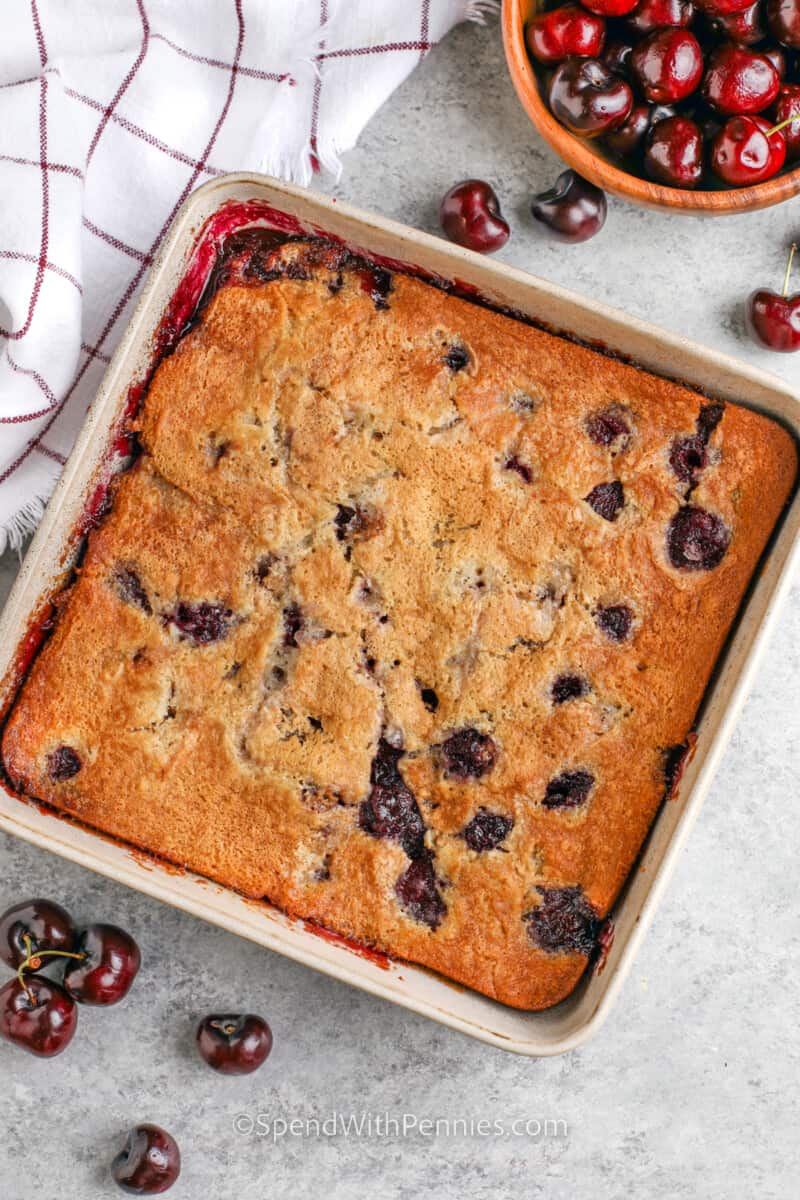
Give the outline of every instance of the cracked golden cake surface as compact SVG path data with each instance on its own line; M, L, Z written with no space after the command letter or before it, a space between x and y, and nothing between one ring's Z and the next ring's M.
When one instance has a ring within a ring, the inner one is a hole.
M686 389L400 274L390 275L315 241L253 252L156 372L137 421L143 454L114 485L111 511L89 538L87 553L7 722L1 752L13 784L92 826L383 951L421 963L507 1004L530 1009L550 1006L573 990L664 794L666 775L688 733L744 591L795 479L795 445L781 426L740 406L716 404Z

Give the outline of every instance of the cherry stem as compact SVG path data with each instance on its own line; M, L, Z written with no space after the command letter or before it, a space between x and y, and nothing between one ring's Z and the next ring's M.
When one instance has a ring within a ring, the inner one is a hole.
M790 276L794 257L797 250L797 243L792 243L789 254L784 277L782 293L782 298L787 298L788 296Z
M772 127L765 132L765 136L769 138L774 134L789 125L795 122L800 122L800 114L795 114L790 116Z
M34 1003L34 996L27 986L24 977L24 973L27 969L38 970L42 964L41 960L46 957L61 957L83 961L87 957L85 952L76 953L52 950L33 951L32 939L26 933L22 939L25 947L26 957L19 965L17 973L18 979L30 1002Z

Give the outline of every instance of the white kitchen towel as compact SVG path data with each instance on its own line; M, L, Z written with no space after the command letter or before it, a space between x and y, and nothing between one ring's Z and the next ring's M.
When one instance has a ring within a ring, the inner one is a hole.
M195 186L224 172L252 168L306 184L319 166L337 174L340 153L352 147L369 118L437 41L462 19L480 20L496 8L496 0L2 0L0 46L0 548L18 545L40 516L150 264L180 204Z

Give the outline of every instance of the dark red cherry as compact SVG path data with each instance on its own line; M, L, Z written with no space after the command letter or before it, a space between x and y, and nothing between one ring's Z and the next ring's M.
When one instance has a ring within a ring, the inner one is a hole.
M727 115L737 115L760 112L774 101L780 86L780 79L774 66L765 56L745 47L729 42L718 47L711 56L703 83L702 96L718 111Z
M696 37L684 28L658 30L651 34L635 47L631 59L633 74L646 98L653 103L669 103L685 98L697 88L701 80L703 71L703 60L702 51Z
M793 160L800 156L800 84L783 84L779 90L776 100L771 111L774 120L774 124L779 125L788 122L781 131L786 143L788 160Z
M495 849L505 840L513 827L513 821L510 817L481 808L470 821L464 829L462 835L468 847L475 852L482 853Z
M439 890L431 853L426 850L421 856L413 860L395 883L395 895L401 907L410 917L434 930L439 926L446 915L447 909Z
M800 50L800 0L767 0L767 17L770 30L774 38L782 44Z
M586 801L594 784L594 776L589 772L583 769L564 772L548 782L542 804L546 809L572 809L583 805Z
M84 1004L101 1006L116 1004L126 996L138 972L141 961L140 951L135 941L127 932L113 925L98 923L89 926L81 933L76 948L82 959L69 961L64 977L64 986L73 998Z
M689 118L677 116L659 122L652 129L646 146L644 159L645 171L649 178L668 186L691 189L697 186L702 176L703 156L703 137L699 126Z
M399 769L399 761L404 751L391 746L385 739L381 739L371 769L371 788L369 794L360 806L358 819L359 827L365 832L376 838L384 838L398 843L411 858L417 857L423 850L425 827L415 796L406 783Z
M533 944L549 953L577 953L589 956L594 948L601 923L597 915L580 887L555 888L538 886L537 891L541 899L537 906L522 915Z
M626 641L630 636L633 625L633 612L626 604L599 606L594 615L597 626L610 640L620 643Z
M490 736L471 727L467 727L454 732L442 743L441 750L447 775L454 778L481 778L489 772L495 764L497 756L497 745Z
M782 352L794 352L800 350L800 293L789 295L790 274L797 246L793 244L790 251L781 294L768 289L759 289L751 293L746 304L746 324L748 331L755 342L766 349Z
M788 69L788 63L786 53L782 47L775 45L771 45L764 47L759 47L759 52L771 62L775 68L781 81L785 76Z
M39 898L26 901L7 910L0 918L0 959L16 970L29 954L44 951L72 952L76 937L76 929L70 915L59 904Z
M614 155L621 158L632 156L641 147L650 128L651 114L650 106L646 104L635 104L625 122L605 135L605 144Z
M602 49L605 38L605 21L579 5L570 3L549 11L534 15L526 28L526 40L530 53L541 63L557 63L570 56L597 57Z
M671 27L686 27L692 22L694 15L694 6L691 0L641 0L625 22L637 35L646 35L657 29Z
M42 976L25 974L24 982L15 976L0 989L0 1037L40 1057L52 1057L62 1052L73 1038L77 1023L77 1009L74 1001L59 985Z
M242 1075L254 1072L265 1062L272 1049L273 1039L269 1025L262 1017L252 1014L213 1014L205 1017L199 1024L196 1035L197 1044L200 1055L210 1067L223 1074Z
M181 1159L179 1148L173 1137L157 1125L146 1123L137 1126L129 1132L124 1147L114 1159L112 1165L113 1178L122 1190L131 1195L152 1195L164 1193L174 1184L180 1175Z
M451 241L480 253L491 253L498 250L508 241L511 230L501 214L498 197L490 185L483 180L469 179L461 182L449 190L442 199L440 207L440 222L443 230Z
M623 17L635 8L639 0L581 0L583 6L591 12L608 18Z
M763 10L760 0L756 0L751 6L739 12L710 14L707 19L709 28L713 34L721 39L729 39L743 45L752 45L762 40L766 35L766 29L763 20Z
M557 119L578 137L598 137L626 119L633 105L633 93L628 83L597 59L570 58L557 68L550 83L549 94L550 107Z
M752 4L753 0L694 0L695 6L703 11L706 15L727 15L740 12L747 8Z
M599 57L603 64L615 73L628 78L630 74L630 58L633 48L631 44L617 40L606 41L605 48Z
M575 699L580 699L589 693L590 689L588 681L584 677L574 674L563 674L556 677L551 687L551 698L554 705L560 705Z
M580 176L573 170L569 169L561 173L552 188L535 196L531 208L533 218L546 227L552 236L559 241L573 243L583 242L595 235L603 227L607 213L607 202L604 192Z
M586 418L585 427L588 436L598 445L611 448L612 452L624 450L630 441L631 431L624 409L618 405L610 407L593 413Z
M783 131L774 129L770 122L761 116L750 115L731 117L713 141L711 149L711 166L720 179L734 186L748 186L771 178L783 167L786 157L786 142Z
M597 514L609 522L615 521L624 505L624 492L623 485L617 480L596 485L584 499Z
M231 627L233 615L231 611L221 604L213 602L202 602L196 603L180 602L166 620L176 628L182 636L197 645L205 645L224 638Z
M687 505L679 510L672 519L667 531L667 552L673 567L687 571L710 570L719 565L730 544L730 532L720 517L702 508Z
M55 782L61 782L71 779L81 770L82 762L79 755L72 747L65 745L59 745L47 757L47 772L51 780Z

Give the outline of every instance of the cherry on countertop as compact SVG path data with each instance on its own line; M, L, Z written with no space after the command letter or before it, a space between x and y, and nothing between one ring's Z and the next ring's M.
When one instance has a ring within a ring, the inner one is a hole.
M180 1175L181 1159L179 1148L173 1137L159 1126L147 1122L137 1126L129 1132L124 1147L114 1159L112 1165L112 1174L115 1181L124 1192L134 1195L152 1195L164 1193L174 1184Z
M14 906L0 916L0 958L15 970L32 953L43 951L68 952L72 950L76 937L76 929L71 917L61 905L41 898L36 898ZM25 943L26 936L29 940L29 946Z
M534 197L531 210L534 218L548 229L551 235L559 241L574 243L586 241L600 231L605 221L607 213L607 202L604 192L571 170L565 170L557 179L552 188Z
M269 1025L262 1017L252 1014L212 1014L205 1017L198 1026L196 1037L199 1053L207 1064L219 1073L231 1075L249 1074L258 1069L266 1060L272 1050L273 1038Z
M53 1057L61 1053L73 1038L77 1024L77 1008L73 999L57 983L38 975L11 978L0 990L0 1037L39 1057Z
M785 353L800 351L800 293L789 296L790 275L797 246L794 242L791 247L781 294L769 289L758 289L752 292L747 301L745 311L746 326L752 339L763 348Z
M480 253L491 253L501 248L508 240L510 233L509 226L502 216L498 197L490 185L483 180L469 179L461 182L449 190L442 199L440 207L440 223L447 237L455 243Z
M102 1006L116 1004L126 996L138 972L141 961L140 951L135 941L127 932L113 925L97 923L87 927L80 935L76 949L82 958L69 961L64 978L64 986L71 996L82 1004Z

